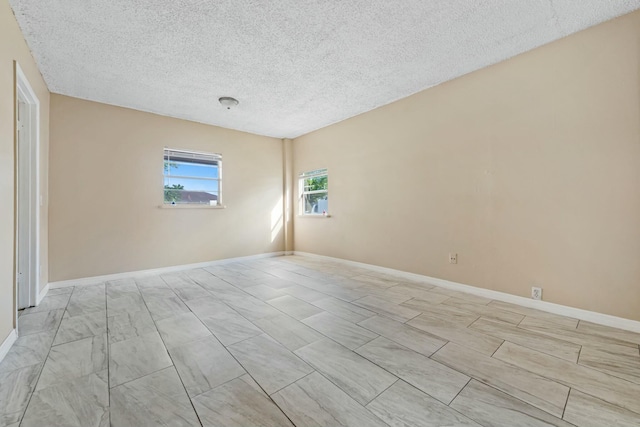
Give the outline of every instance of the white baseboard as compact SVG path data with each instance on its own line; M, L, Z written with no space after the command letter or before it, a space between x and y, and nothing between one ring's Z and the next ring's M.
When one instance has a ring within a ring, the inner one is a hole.
M628 319L586 310L543 301L535 300L502 292L472 286L441 279L369 264L337 258L303 252L295 251L294 254L309 257L328 260L387 274L406 279L423 282L445 288L464 292L504 302L510 303L551 313L574 318L602 325L640 333L640 322Z
M285 252L273 252L234 258L230 258L199 263L181 265L151 269L112 274L99 276L67 280L47 283L47 289L51 289L75 286L80 286L96 284L108 281L134 277L141 277L153 275L164 274L181 271L227 264L237 262L248 261L266 258L276 257L285 255Z
M15 342L17 338L17 336L16 329L13 329L5 340L0 345L0 362L3 362L2 361L9 351Z
M50 288L50 284L47 284L43 289L38 292L36 300L36 306L39 305L44 298L48 292Z

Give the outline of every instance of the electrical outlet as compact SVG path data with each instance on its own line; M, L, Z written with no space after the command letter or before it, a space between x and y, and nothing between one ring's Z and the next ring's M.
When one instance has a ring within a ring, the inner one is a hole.
M449 253L449 263L452 264L457 264L457 253Z
M537 300L542 300L542 288L538 287L532 287L531 290L531 295L532 299Z

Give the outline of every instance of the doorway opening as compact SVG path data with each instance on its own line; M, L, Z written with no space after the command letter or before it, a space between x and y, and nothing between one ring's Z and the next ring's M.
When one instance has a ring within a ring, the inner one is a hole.
M16 62L15 67L16 84L15 127L15 163L16 167L15 178L16 220L15 225L16 295L16 325L18 310L33 306L38 303L40 271L39 243L40 195L39 180L40 176L39 165L39 101L22 70Z

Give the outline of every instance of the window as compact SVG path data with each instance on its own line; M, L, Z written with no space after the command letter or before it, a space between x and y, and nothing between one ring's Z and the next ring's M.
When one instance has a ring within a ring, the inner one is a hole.
M328 176L327 169L320 169L302 173L299 176L300 208L300 215L328 215Z
M210 154L164 148L164 204L175 205L200 205L221 206L221 175L222 159L219 154Z

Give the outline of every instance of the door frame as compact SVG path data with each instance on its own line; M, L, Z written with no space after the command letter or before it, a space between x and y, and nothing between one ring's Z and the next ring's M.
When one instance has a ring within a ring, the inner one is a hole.
M36 306L39 302L40 280L41 271L40 264L40 210L41 206L40 185L40 103L26 76L18 63L14 60L15 72L15 103L14 107L15 165L15 190L15 229L14 248L15 268L14 277L16 326L17 324L18 292L18 268L20 252L19 243L19 228L24 220L18 216L20 199L19 194L19 184L21 186L18 129L19 100L25 103L24 119L28 121L25 131L29 145L29 154L28 159L30 172L27 179L27 184L29 188L29 248L28 252L29 260L29 286L20 291L28 293L28 306Z

